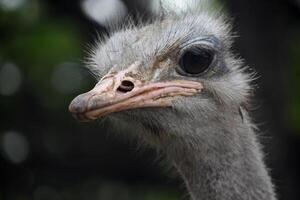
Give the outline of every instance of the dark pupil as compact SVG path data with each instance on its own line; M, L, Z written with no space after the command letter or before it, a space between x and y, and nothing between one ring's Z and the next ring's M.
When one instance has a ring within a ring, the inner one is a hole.
M212 52L211 52L207 50L198 50L196 51L190 51L185 53L180 60L180 66L186 73L193 74L198 74L204 72L210 65L213 59L213 57Z

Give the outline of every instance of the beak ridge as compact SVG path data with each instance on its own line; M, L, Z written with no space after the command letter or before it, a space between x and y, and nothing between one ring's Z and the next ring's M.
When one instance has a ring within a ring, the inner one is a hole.
M90 93L92 92L89 92L82 94L78 96L74 99L72 101L70 105L69 106L69 111L72 113L83 113L87 111L88 109L89 101L94 95Z

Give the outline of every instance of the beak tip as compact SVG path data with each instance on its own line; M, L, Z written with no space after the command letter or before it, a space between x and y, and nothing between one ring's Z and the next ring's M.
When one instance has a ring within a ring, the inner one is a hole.
M87 101L86 95L83 94L78 96L74 99L72 101L69 106L69 111L74 114L78 114L83 113L86 111Z
M89 109L89 104L90 100L93 95L90 93L85 93L78 96L72 100L68 108L70 113L72 114L75 119L81 122L88 122L93 120L86 116L85 111L86 113Z
M82 106L80 106L80 105L76 100L75 98L70 104L69 107L69 111L74 114L79 113L83 111Z

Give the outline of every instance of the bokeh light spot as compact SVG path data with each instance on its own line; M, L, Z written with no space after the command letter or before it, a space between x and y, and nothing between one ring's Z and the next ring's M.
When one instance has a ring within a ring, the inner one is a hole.
M0 7L4 10L9 10L9 11L18 9L19 8L25 4L26 0L0 0Z
M11 162L17 164L19 164L26 160L27 156L28 158L29 150L29 145L27 140L22 134L15 132L5 132L2 139L2 147L5 157Z
M177 1L171 0L161 0L163 6L169 10L172 10L173 12L182 13L186 12L189 8L202 7L200 8L211 9L216 5L213 5L217 2L214 0L175 0Z
M15 64L11 63L5 63L0 69L0 94L3 95L11 95L15 93L19 88L21 84L21 73L19 69Z
M156 14L159 14L161 10L161 4L160 0L152 0L151 2L150 0L150 5L149 5L152 12Z
M125 16L127 13L127 9L123 2L119 0L84 0L82 4L82 8L88 17L89 17L100 24L104 26L106 26L110 24L116 24L123 20Z
M176 12L180 12L185 11L188 7L192 7L192 4L195 4L196 1L186 0L175 0L177 1L171 0L162 0L162 3L168 8Z
M61 64L56 67L53 73L52 78L52 84L55 89L61 93L65 94L69 94L74 92L80 89L82 85L83 79L83 74L81 68L78 64L74 63L67 62Z

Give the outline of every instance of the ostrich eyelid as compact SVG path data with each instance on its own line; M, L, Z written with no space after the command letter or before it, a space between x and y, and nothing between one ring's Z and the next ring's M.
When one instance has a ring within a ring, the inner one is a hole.
M197 37L193 39L189 40L185 42L181 45L179 46L182 50L191 46L201 45L205 45L212 48L213 49L219 49L223 46L222 45L219 39L218 39L214 36L200 36L202 37Z

